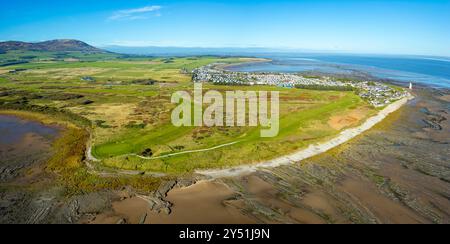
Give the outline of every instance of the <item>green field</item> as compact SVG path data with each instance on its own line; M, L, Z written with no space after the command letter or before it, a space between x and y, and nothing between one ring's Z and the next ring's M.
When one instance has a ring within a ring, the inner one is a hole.
M274 158L286 154L336 135L342 129L357 125L376 111L351 91L321 91L270 87L266 86L228 86L204 85L205 90L213 89L224 93L231 90L280 91L280 134L274 138L259 138L261 128L249 127L174 127L170 122L171 111L176 105L170 103L171 95L176 91L185 90L192 93L191 70L212 63L236 63L253 61L249 58L195 57L172 58L150 57L131 57L114 54L53 53L19 52L9 52L0 56L1 63L8 65L0 67L0 101L22 105L36 105L63 110L85 118L92 122L93 156L101 160L98 166L121 169L170 173L188 173L197 169L216 168L252 163ZM152 153L150 158L144 159L137 156L150 149ZM210 149L225 144L230 145L207 151L187 153L182 152ZM13 60L28 60L27 63L15 64L6 64ZM182 153L168 158L163 155Z

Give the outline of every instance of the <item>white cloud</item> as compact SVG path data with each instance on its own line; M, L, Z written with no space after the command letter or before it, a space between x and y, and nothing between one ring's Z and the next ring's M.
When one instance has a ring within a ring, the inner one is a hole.
M126 19L133 20L142 19L146 19L150 16L148 14L153 12L158 11L163 7L155 5L153 6L146 6L141 8L131 9L122 10L116 11L113 15L109 17L109 20L115 20ZM157 17L161 16L161 14L156 12L155 16Z

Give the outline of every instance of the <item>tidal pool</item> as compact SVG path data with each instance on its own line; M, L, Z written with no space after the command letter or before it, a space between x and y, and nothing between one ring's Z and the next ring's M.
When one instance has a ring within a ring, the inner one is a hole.
M59 134L60 129L55 126L48 126L38 122L32 121L9 115L0 115L0 182L8 181L17 177L26 168L37 163L45 162L51 155L52 144Z
M0 147L6 145L10 145L19 143L23 138L30 134L34 134L50 140L54 138L58 133L58 128L44 125L44 124L38 122L25 120L14 116L0 114Z

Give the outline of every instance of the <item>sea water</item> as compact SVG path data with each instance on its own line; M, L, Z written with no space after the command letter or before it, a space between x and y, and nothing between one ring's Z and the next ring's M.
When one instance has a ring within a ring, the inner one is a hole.
M338 74L350 74L356 71L362 71L378 78L389 79L400 81L407 83L411 82L437 88L450 88L450 58L442 57L401 56L361 55L326 54L263 54L254 56L260 57L269 58L273 61L246 64L234 66L227 68L232 71L251 72L273 72L294 73L307 71Z

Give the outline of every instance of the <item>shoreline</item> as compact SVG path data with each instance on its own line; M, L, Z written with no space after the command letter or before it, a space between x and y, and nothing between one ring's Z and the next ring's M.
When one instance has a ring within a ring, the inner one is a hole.
M378 113L378 114L368 119L360 126L342 131L338 136L326 142L311 145L307 148L286 156L279 157L271 160L250 165L245 165L224 169L218 169L195 171L195 173L204 176L215 179L248 175L255 172L260 169L269 168L274 168L285 165L293 164L326 152L351 140L369 130L382 121L389 115L403 107L408 102L414 99L414 96L410 94L409 96L401 99L389 105Z
M256 58L249 58L254 60L239 62L241 63L226 64L220 65L219 64L218 69L225 71L231 71L226 68L237 67L247 65L251 65L263 63L268 63L273 62L273 60L268 58L260 58L254 57Z
M46 114L37 112L22 110L4 109L0 109L0 115L14 117L20 119L20 120L29 121L41 124L47 127L55 128L60 130L66 127L71 126L66 122L62 122L58 121L53 118L52 118Z

